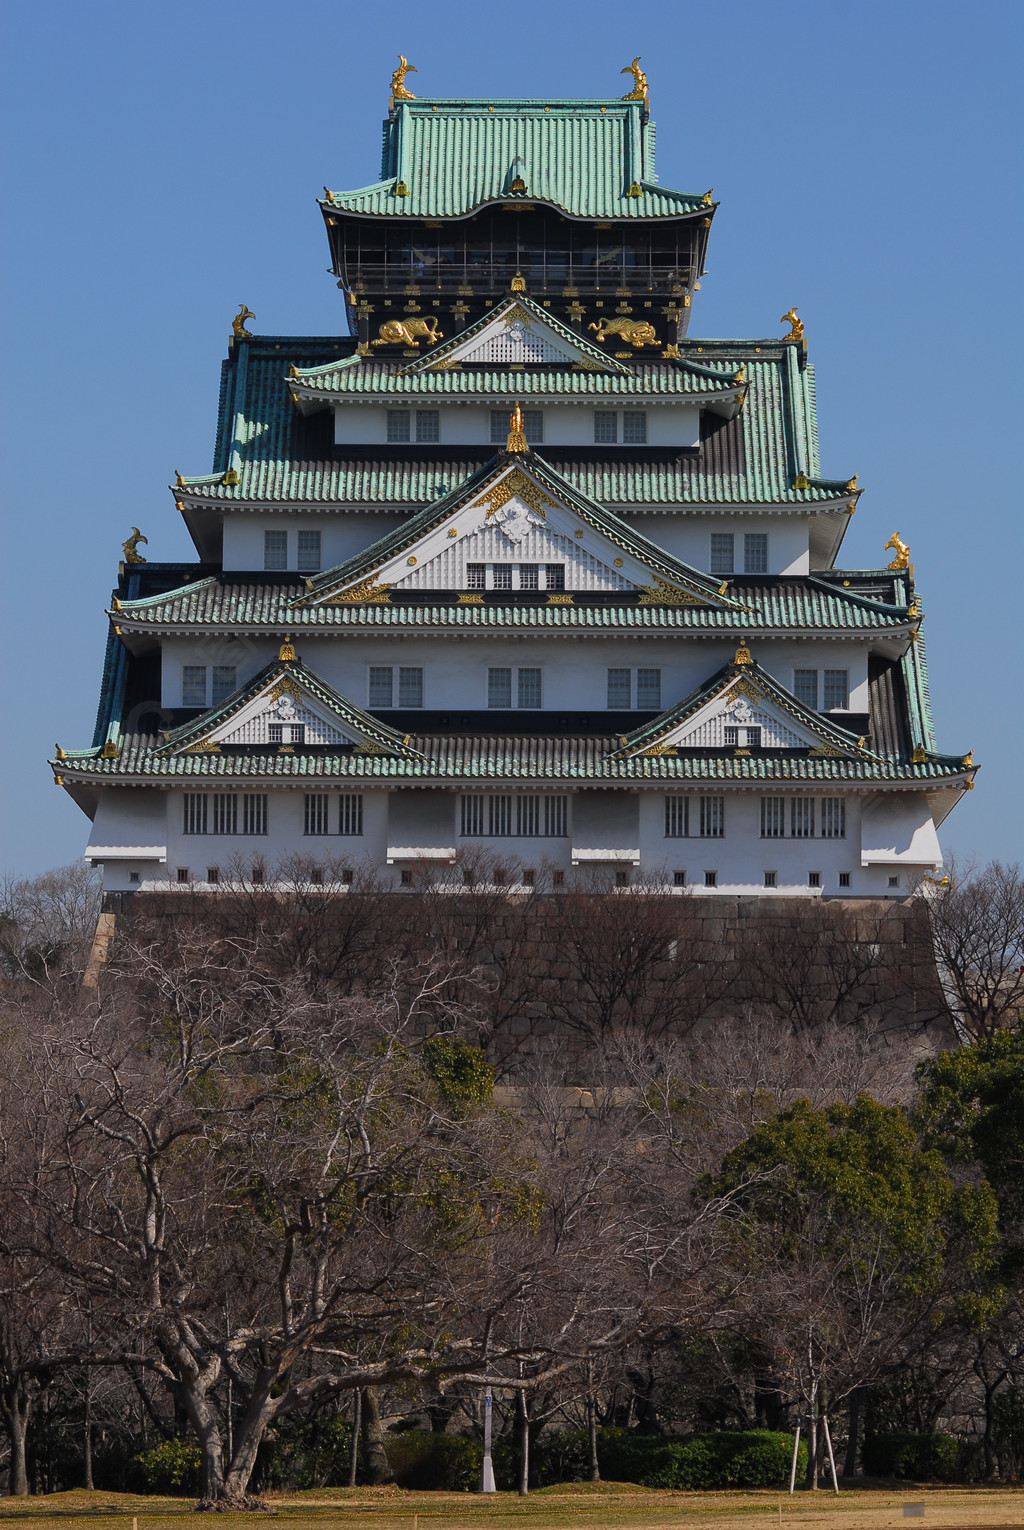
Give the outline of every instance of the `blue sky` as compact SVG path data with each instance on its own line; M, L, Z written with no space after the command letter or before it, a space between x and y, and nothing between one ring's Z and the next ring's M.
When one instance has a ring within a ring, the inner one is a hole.
M339 333L344 324L315 199L323 184L354 187L376 179L390 74L400 49L419 69L408 81L423 96L618 96L630 83L618 71L639 51L650 80L662 182L721 199L691 335L778 335L780 313L798 305L816 364L823 472L840 478L856 471L866 490L841 555L847 566L876 567L893 529L910 543L922 597L940 748L977 751L979 783L946 824L944 843L964 857L1024 859L1017 611L1023 537L1019 455L1021 296L1022 3L734 1L705 6L548 3L361 6L196 0L11 2L6 9L5 62L4 667L3 834L0 869L28 874L79 856L88 825L44 767L53 744L90 741L104 641L103 611L129 527L141 526L155 561L191 554L167 487L174 472L210 469L220 361L236 306L245 299L264 333Z

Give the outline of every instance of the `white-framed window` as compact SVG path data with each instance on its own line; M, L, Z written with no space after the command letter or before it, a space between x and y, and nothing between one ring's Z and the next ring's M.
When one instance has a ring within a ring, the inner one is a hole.
M268 829L267 793L244 793L243 798L243 823L242 834L247 835L267 835ZM254 880L262 880L262 878L256 878L254 873Z
M815 798L807 797L793 797L791 801L790 817L791 821L791 836L795 838L813 838L815 825Z
M618 442L618 416L616 411L594 411L594 443L599 444L613 444Z
M340 798L339 834L343 836L354 837L363 835L363 798L361 794L342 794Z
M625 668L608 668L607 673L607 707L612 710L630 710L634 703L637 710L661 711L662 673L660 668L639 668L635 671Z
M827 711L833 709L847 709L849 702L849 669L824 669L824 700L823 709Z
M396 691L396 671L394 666L370 666L368 681L368 705L371 710L391 708L396 705L400 708L421 708L423 704L423 669L419 666L397 666L397 704L395 699Z
M237 793L213 793L212 833L220 835L233 835L237 833Z
M526 794L518 796L510 794L476 794L461 797L460 832L463 837L489 837L564 838L567 833L567 796L560 794Z
M436 443L440 440L439 417L439 409L416 409L416 442L421 443Z
M522 591L556 590L561 591L565 589L565 564L505 563L471 563L466 565L466 587L471 590Z
M701 796L694 799L695 805L692 811L689 797L680 795L668 795L665 799L665 837L674 838L693 837L710 838L723 838L725 830L724 796Z
M520 590L535 591L540 588L539 576L540 572L538 564L518 564L519 586Z
M323 793L305 794L304 805L304 836L325 836L329 834L329 821L330 799L328 795Z
M622 420L622 438L623 444L647 444L647 417L645 411L623 411Z
M410 442L410 411L406 409L389 409L387 413L386 438L389 443L401 444Z
M237 668L233 665L213 665L212 670L212 697L211 704L215 706L224 702L230 697L237 687Z
M768 572L768 538L766 533L744 533L744 573L760 574Z
M632 671L628 668L608 668L607 673L607 707L612 710L627 710L631 709L632 691Z
M799 797L767 796L761 798L761 838L812 838L841 839L846 835L846 802L842 797Z
M814 668L799 668L794 670L794 697L811 710L818 711L818 671Z
M536 710L542 708L542 672L540 668L528 667L497 666L488 668L487 705L489 709L511 709L514 705L519 709Z
M782 797L761 797L761 838L781 838L785 836L785 817L786 799Z
M639 710L661 711L661 668L638 668L636 674L636 705Z
M733 533L712 533L710 539L710 573L715 574L730 574L734 572L734 545L735 539Z
M183 833L187 835L206 834L208 818L207 807L207 797L205 793L185 793L183 804L184 811L183 828Z
M674 838L689 837L689 799L685 796L665 796L665 837Z
M511 564L493 564L492 569L492 587L497 590L511 590L513 586L513 568Z
M538 409L523 409L524 435L528 444L542 444L544 439L543 430L543 411ZM505 446L510 428L510 410L490 410L490 443Z
M821 837L831 839L844 838L846 833L846 803L843 797L822 797L820 801L820 829Z
M724 725L724 747L755 748L760 748L762 741L762 729L760 725L744 726Z
M565 564L544 564L545 574L545 588L549 591L565 591Z
M482 563L471 563L466 565L466 587L470 590L484 590L486 586L487 565Z
M300 530L297 534L297 570L302 573L314 573L321 571L322 561L322 534L320 530Z
M182 665L182 706L187 707L207 707L207 667L203 665Z
M701 796L699 801L700 838L724 838L724 796Z
M288 566L288 534L286 530L269 530L264 532L264 570L285 571Z

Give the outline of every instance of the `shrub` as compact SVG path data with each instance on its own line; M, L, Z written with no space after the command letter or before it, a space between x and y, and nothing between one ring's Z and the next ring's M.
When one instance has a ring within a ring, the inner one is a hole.
M728 1487L765 1487L782 1485L788 1480L794 1438L789 1434L764 1430L747 1431L719 1431L672 1440L625 1430L602 1430L599 1439L599 1461L602 1475L612 1480L633 1481L644 1486L705 1490ZM799 1466L806 1463L806 1447L801 1445Z
M862 1455L864 1470L867 1475L915 1480L932 1480L953 1481L957 1475L959 1445L955 1437L945 1434L922 1434L907 1432L892 1432L885 1434L871 1434L865 1438Z
M410 1430L388 1435L385 1444L387 1457L399 1486L412 1489L442 1489L452 1491L471 1491L478 1486L482 1465L483 1451L481 1442L466 1436L418 1430Z
M194 1494L199 1491L201 1460L200 1446L183 1439L177 1438L161 1442L135 1455L132 1465L144 1492L159 1494Z

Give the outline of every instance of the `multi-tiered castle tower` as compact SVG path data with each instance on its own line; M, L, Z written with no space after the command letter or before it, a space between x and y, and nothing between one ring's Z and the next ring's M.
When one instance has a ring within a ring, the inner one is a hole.
M585 866L620 884L692 886L732 893L903 894L941 863L936 828L972 780L972 757L939 753L933 736L918 599L907 547L895 535L888 568L840 571L835 562L860 493L855 477L824 478L818 460L813 373L796 311L783 339L691 340L687 330L716 205L710 192L688 195L658 185L644 74L623 101L416 101L395 73L380 182L349 193L325 189L322 208L348 333L314 338L250 335L242 308L223 368L214 472L178 475L172 495L198 552L194 564L147 563L130 537L113 602L97 728L92 748L60 751L53 771L94 822L87 857L102 865L108 889L220 883L243 872L262 881L344 879L365 864L400 886L482 844L506 861L512 882L555 885Z

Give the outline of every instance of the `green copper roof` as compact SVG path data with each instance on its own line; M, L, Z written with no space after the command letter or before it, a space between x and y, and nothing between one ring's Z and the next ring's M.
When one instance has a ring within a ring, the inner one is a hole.
M336 446L329 410L304 418L289 396L289 366L318 369L352 354L352 340L309 340L270 336L237 343L223 370L220 425L214 473L186 477L175 493L185 501L223 505L389 505L420 508L464 482L491 454L487 447L388 448ZM766 504L807 508L848 497L845 480L821 478L814 418L812 367L799 368L795 346L773 341L693 340L680 345L686 373L693 382L698 367L729 377L744 365L748 381L746 404L733 420L708 415L700 450L654 460L650 451L634 456L620 449L602 453L550 446L537 452L580 492L601 504L644 507ZM523 394L526 371L505 373L493 404L502 408ZM637 366L630 387L640 389L647 367L677 373L659 362ZM570 371L574 389L580 380L601 375ZM229 466L238 472L238 484L223 482ZM801 471L809 481L808 489L793 487ZM370 374L387 369L371 361Z
M554 365L510 372L508 367L474 367L411 372L400 364L356 357L288 381L300 400L329 402L354 397L370 402L375 396L393 402L404 397L434 396L479 400L499 407L504 400L574 397L604 398L612 396L678 403L690 398L703 404L723 394L729 400L740 390L731 373L713 373L670 361L617 371L589 371Z
M628 603L559 605L502 603L462 604L455 598L427 603L332 604L296 605L306 586L300 581L269 584L227 574L206 578L165 594L123 603L110 617L127 633L220 627L253 633L353 630L389 632L405 628L421 631L522 629L552 631L687 632L706 635L746 632L906 632L909 624L904 586L901 605L868 598L840 587L839 580L810 577L730 586L733 596L743 603L726 609L715 606L659 606ZM891 581L893 576L881 573L875 578Z
M609 100L556 101L422 99L396 102L392 118L385 125L381 181L352 191L335 192L321 203L327 216L338 210L361 215L412 218L461 217L492 201L548 204L575 218L632 219L675 217L712 212L701 193L682 193L658 185L654 177L654 126L644 122L644 103ZM517 176L527 185L524 193L510 191Z

